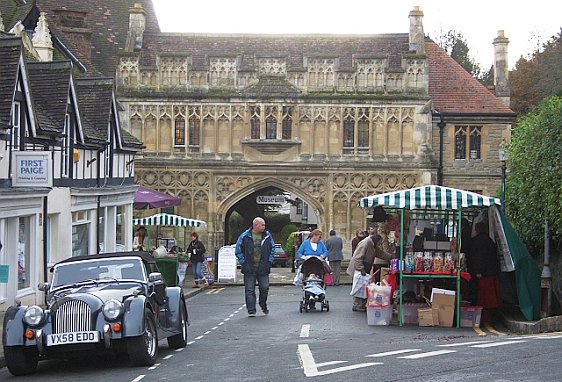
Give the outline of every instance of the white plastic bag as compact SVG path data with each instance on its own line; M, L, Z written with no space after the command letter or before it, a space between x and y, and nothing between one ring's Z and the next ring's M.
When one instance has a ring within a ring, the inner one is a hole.
M302 286L303 276L301 271L301 267L299 267L294 278L293 283L295 286L300 287Z
M350 294L353 297L367 299L366 290L366 286L370 283L371 277L369 274L363 275L359 271L355 271L354 274L352 288Z
M386 285L381 285L381 283L370 283L367 287L367 305L374 306L385 306L390 305L391 301L391 287Z

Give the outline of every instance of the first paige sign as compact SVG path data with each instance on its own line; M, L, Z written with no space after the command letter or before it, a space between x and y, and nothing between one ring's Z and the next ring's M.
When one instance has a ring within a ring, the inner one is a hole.
M13 162L15 171L12 180L12 187L52 187L52 161L50 152L27 152L14 152Z

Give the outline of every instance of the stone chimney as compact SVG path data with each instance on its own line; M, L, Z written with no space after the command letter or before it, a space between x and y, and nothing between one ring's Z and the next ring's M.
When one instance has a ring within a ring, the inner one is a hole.
M505 37L503 30L499 30L497 37L493 40L494 50L494 83L496 96L501 99L504 104L509 107L510 105L509 71L508 64L508 49L509 39Z
M409 14L410 23L409 34L409 50L412 52L416 51L416 54L425 54L425 39L423 27L423 18L424 14L419 8L419 6L415 6L413 10Z
M32 40L33 45L39 56L42 61L53 61L53 46L51 36L48 25L45 12L41 12Z
M146 22L145 15L145 11L140 3L135 3L133 7L129 9L130 14L129 23L129 28L128 32L126 45L125 50L129 52L136 51L142 49L143 36L145 29Z

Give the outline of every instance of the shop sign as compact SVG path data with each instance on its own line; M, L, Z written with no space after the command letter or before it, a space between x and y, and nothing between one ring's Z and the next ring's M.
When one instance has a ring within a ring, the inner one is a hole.
M51 152L42 151L38 152L23 151L19 152L17 150L13 155L14 172L12 178L12 187L52 187L52 163Z
M276 196L257 196L256 201L257 204L284 204L286 200L284 195L278 195Z

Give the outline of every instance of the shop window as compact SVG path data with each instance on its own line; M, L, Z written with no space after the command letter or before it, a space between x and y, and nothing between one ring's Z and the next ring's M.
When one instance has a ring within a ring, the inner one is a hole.
M77 211L72 214L72 256L80 256L89 254L89 242L90 222L88 219L88 215L87 211Z
M116 211L116 252L120 252L124 251L126 247L125 238L126 237L125 230L125 226L124 222L127 217L125 213L125 206L117 206Z
M99 239L98 244L99 252L104 254L105 250L105 233L106 221L105 217L106 213L106 208L99 208L98 211L98 235Z
M30 287L30 278L31 274L30 270L31 260L31 250L30 246L31 242L31 234L30 217L20 217L18 220L18 244L17 248L18 260L18 290L24 289Z

